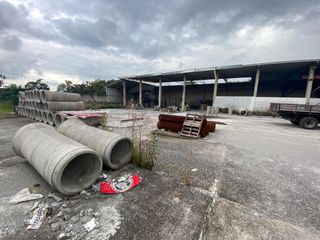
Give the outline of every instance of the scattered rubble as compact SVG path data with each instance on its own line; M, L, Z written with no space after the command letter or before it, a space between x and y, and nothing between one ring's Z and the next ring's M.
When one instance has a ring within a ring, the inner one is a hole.
M23 202L35 200L43 198L43 195L39 193L30 193L30 192L29 188L24 188L15 195L9 200L9 203L16 204Z
M92 218L90 221L83 225L85 229L89 232L90 232L97 226L95 218Z
M39 203L36 209L34 210L33 215L31 219L25 221L25 222L28 226L27 227L28 230L36 230L40 228L46 217L50 207L49 207L48 203L44 202L40 202L42 203Z

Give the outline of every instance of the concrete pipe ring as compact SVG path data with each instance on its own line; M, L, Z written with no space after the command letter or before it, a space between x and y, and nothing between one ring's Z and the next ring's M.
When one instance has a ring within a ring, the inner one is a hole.
M239 115L242 116L247 116L248 115L248 111L246 109L242 108L240 109L239 110Z

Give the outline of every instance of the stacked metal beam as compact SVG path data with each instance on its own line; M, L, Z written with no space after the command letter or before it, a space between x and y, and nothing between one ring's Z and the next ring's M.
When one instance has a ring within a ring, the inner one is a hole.
M55 113L61 111L65 111L84 110L85 106L80 94L72 93L66 93L56 92L44 90L31 90L33 91L19 92L18 94L19 100L18 105L15 110L18 115L26 117L33 119L37 121L46 123L50 125L55 125Z
M167 131L178 132L176 133L181 132L185 118L185 116L180 116L164 114L160 114L158 119L159 119L158 123L157 125L158 129L163 129ZM201 137L206 137L209 133L210 132L214 132L216 123L212 121L207 121L205 118L204 120L201 127L200 134Z

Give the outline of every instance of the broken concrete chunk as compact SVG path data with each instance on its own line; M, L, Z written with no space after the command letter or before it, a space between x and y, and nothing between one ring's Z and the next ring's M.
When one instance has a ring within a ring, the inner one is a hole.
M90 221L83 225L85 229L89 232L90 232L97 226L95 218L92 218Z
M63 240L67 238L66 234L65 233L61 233L57 236L57 240Z
M60 230L61 226L61 223L59 222L55 222L57 223L52 223L51 226L51 228L53 231Z
M23 189L15 195L9 200L9 203L13 204L17 204L23 202L35 200L43 198L43 195L39 193L30 193L30 192L29 188L25 188Z
M39 203L38 207L34 210L32 218L26 221L27 225L28 223L27 229L30 230L35 230L39 229L46 217L49 209L49 205L47 203L43 202L41 203Z
M83 190L80 192L81 197L82 196L91 196L91 193L87 192L89 191Z

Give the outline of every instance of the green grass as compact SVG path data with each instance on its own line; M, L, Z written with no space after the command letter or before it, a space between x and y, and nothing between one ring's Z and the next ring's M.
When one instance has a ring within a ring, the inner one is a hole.
M8 113L13 112L14 108L13 110L14 107L12 103L10 102L4 101L0 101L0 114L4 113Z

